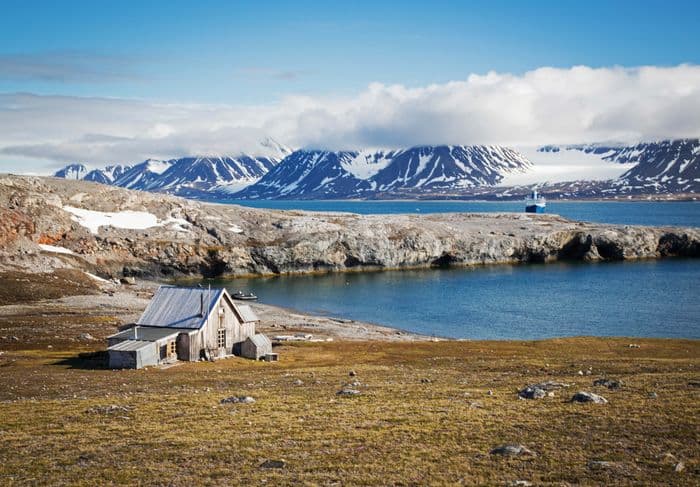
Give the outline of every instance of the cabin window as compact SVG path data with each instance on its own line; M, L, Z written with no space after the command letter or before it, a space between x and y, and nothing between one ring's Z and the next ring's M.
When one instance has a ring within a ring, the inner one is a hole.
M227 329L223 328L218 330L218 347L221 348L225 348L226 346L226 330Z
M174 341L170 341L168 344L168 355L170 355L171 356L176 355L176 342Z

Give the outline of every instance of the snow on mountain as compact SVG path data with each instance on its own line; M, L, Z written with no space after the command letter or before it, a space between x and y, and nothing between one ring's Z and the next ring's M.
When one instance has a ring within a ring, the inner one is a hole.
M532 157L535 163L543 157L566 154L573 160L580 161L586 157L597 158L600 163L608 165L610 171L619 173L604 179L610 179L611 191L618 191L622 193L653 193L698 192L700 188L700 139L678 139L646 142L626 146L619 144L587 144L563 146L545 146L539 149L540 154ZM590 180L595 179L590 174L580 178L567 173L567 180L585 179ZM541 177L538 182L543 182Z
M54 177L57 177L67 179L74 179L78 180L83 178L88 172L87 166L78 163L74 163L66 166L54 173Z
M299 150L287 157L257 183L248 187L235 196L240 198L347 197L361 197L380 192L389 192L393 190L421 188L428 189L484 186L492 186L501 181L505 174L527 170L531 165L526 158L512 149L495 146L424 146L392 151L343 151Z
M635 164L615 164L610 161L601 158L601 154L594 151L584 151L567 146L546 146L542 147L515 147L522 154L533 164L527 172L510 173L500 182L498 186L507 186L526 185L540 183L555 183L580 180L598 181L614 179L619 177ZM608 154L609 150L605 150L602 154Z
M156 191L187 196L205 196L212 191L230 194L256 182L280 161L293 151L269 136L260 140L247 140L246 147L249 152L239 152L234 155L210 155L167 160L149 159L133 166L112 165L102 169L87 170L84 166L76 164L68 166L55 174L59 177L81 179L138 190Z
M636 164L619 178L619 185L635 188L654 188L668 192L700 192L700 139L680 139L678 140L643 143L620 150L614 156L610 156L610 160L621 161L628 161Z
M88 181L97 182L103 184L111 184L125 172L130 169L130 166L116 165L110 165L103 169L95 169L87 173L82 179Z
M149 159L133 166L124 172L111 183L115 185L129 189L150 190L154 188L161 175L167 171L172 165L174 161L165 161L153 159Z
M277 164L278 160L268 157L254 157L243 155L235 158L226 156L210 157L189 157L168 161L170 165L147 189L179 194L181 189L207 191L216 187L227 187L227 185L244 183L253 184Z

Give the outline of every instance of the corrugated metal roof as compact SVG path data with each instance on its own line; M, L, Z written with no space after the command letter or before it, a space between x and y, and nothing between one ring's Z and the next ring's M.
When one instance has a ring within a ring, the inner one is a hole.
M209 313L223 293L224 289L209 289L169 286L161 286L136 324L158 327L198 329L202 327ZM203 299L204 307L204 317L200 312Z
M242 318L243 322L248 322L259 321L259 319L255 313L249 305L242 305L234 304L234 306L237 310L240 317Z
M267 337L263 334L256 334L248 338L258 347L260 347L271 346L271 342L268 337Z
M116 338L126 340L155 341L176 335L181 332L171 328L136 326L122 331L108 338Z
M145 348L154 346L153 342L148 341L134 340L126 340L116 344L112 346L108 347L108 351L137 351Z

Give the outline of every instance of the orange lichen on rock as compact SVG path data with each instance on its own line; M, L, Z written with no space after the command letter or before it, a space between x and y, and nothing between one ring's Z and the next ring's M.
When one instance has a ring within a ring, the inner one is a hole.
M0 246L5 246L15 241L20 237L32 235L35 231L35 226L33 221L25 214L17 210L0 208Z

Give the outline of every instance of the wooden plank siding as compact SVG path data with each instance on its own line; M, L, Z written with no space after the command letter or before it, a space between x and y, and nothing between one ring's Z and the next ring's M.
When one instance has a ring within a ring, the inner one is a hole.
M229 298L225 292L213 307L201 329L182 334L178 339L178 359L195 361L200 359L202 350L209 349L215 356L232 354L235 346L255 334L255 322L242 323L234 308L234 304ZM219 350L218 343L218 331L222 326L226 331L226 345L224 349Z

